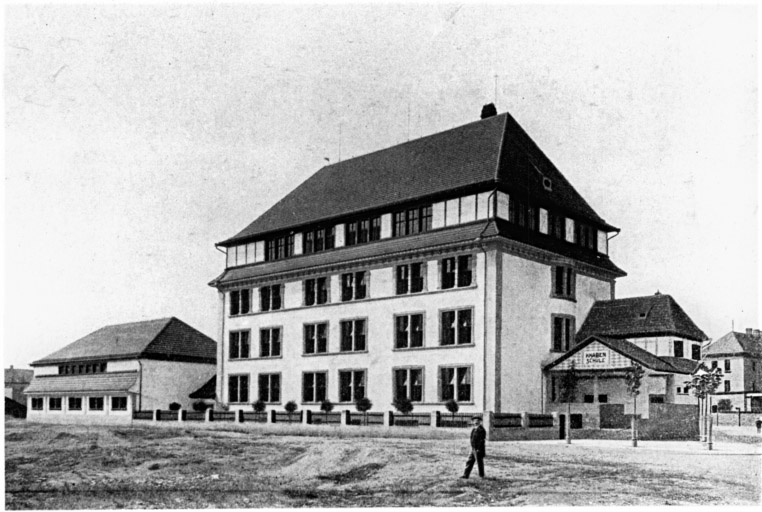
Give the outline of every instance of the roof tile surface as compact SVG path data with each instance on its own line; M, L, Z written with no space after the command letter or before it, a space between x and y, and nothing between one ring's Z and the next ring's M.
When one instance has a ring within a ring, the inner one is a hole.
M75 393L96 392L100 393L111 392L121 392L134 391L137 384L138 371L118 372L84 375L48 376L37 376L25 391L26 394L61 393Z

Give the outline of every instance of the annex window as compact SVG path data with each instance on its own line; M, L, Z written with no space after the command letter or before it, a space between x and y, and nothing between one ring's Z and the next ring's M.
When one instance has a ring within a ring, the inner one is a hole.
M701 359L701 349L700 345L696 344L692 344L692 350L691 359L695 360L697 361Z
M606 394L599 394L598 397L598 402L601 403L608 403L608 395Z
M328 302L328 277L321 277L319 278L304 280L304 304L307 306L311 306L317 304L324 304Z
M335 246L335 226L331 226L329 227L322 227L307 231L303 233L303 253L307 254L319 252L326 250L333 249Z
M41 397L33 397L31 400L31 404L32 410L43 410L44 406L44 399Z
M106 372L107 364L106 362L101 362L99 363L85 364L63 365L59 366L58 370L60 375L71 375L89 373L102 373Z
M366 372L363 370L351 370L347 371L339 371L339 402L353 402L365 397L366 389Z
M341 275L341 300L344 302L354 300L363 299L367 297L367 271L358 271L360 272L349 273Z
M575 239L576 243L588 249L597 250L597 230L593 227L575 220Z
M681 359L684 355L683 344L684 346L683 341L678 340L674 340L676 341L673 341L673 356L676 357L681 357Z
M552 315L552 350L554 351L561 352L568 351L571 347L575 331L575 321L574 317L561 315Z
M303 374L302 393L302 401L306 403L318 403L323 401L326 399L327 379L327 372L312 372Z
M88 406L89 410L100 411L104 410L104 397L89 397Z
M399 295L411 293L417 293L423 291L424 287L424 274L425 268L423 263L413 263L409 264L396 266L396 293Z
M713 370L717 368L718 366L718 361L714 360L711 363L711 369Z
M555 213L550 211L548 213L548 226L549 234L555 238L565 239L565 220L564 216Z
M411 314L405 315L395 316L395 348L399 349L410 348L423 347L423 333L424 329L423 314Z
M340 351L344 352L357 351L366 351L366 321L363 319L357 319L355 320L346 320L340 322L341 338Z
M440 332L440 345L444 346L472 344L472 309L455 310L442 311L440 314L441 327Z
M260 329L260 344L259 357L276 357L281 356L281 327L276 327L274 328L270 328Z
M251 289L242 289L240 290L234 290L229 293L230 303L229 307L231 316L249 313L250 311L250 303Z
M415 234L431 230L432 216L432 205L425 205L407 209L393 213L392 223L393 231L392 236L396 237Z
M249 375L230 375L228 381L228 397L230 403L247 403L249 400Z
M352 221L345 224L345 243L347 246L361 244L379 240L381 233L381 220L380 216L375 216Z
M250 333L247 329L246 331L229 332L229 359L246 359L250 357Z
M459 402L472 402L472 376L470 367L445 367L440 369L439 380L439 398L442 402L453 399Z
M407 368L405 369L394 369L394 385L393 396L397 399L407 398L412 402L423 402L423 368Z
M259 399L267 403L280 403L280 389L281 385L280 374L259 374L258 378L259 390Z
M731 372L731 362L729 359L725 359L724 362L724 373L726 374Z
M80 397L69 397L68 400L68 409L71 411L78 411L82 410L82 398Z
M318 323L314 324L304 324L304 354L327 353L327 345L328 323Z
M730 392L731 390L731 383L729 380L725 380L724 383L724 392Z
M539 229L539 209L519 199L512 196L509 205L509 221L517 225L534 231Z
M590 394L585 394L583 398L583 403L593 403L595 402L594 397L595 399L594 395Z
M259 289L260 295L260 311L264 312L274 310L278 310L283 307L281 285L271 285L267 286L264 286Z
M441 289L449 289L457 287L466 287L471 285L473 281L473 261L474 259L472 255L461 256L448 258L441 260Z
M116 396L112 397L111 406L111 410L116 411L127 411L127 397L120 397Z
M294 235L292 234L271 239L265 241L265 257L266 261L273 261L286 258L293 256L294 248Z
M576 274L572 268L560 265L552 267L552 296L559 298L574 299L575 295L575 288Z
M49 410L54 411L58 411L62 410L62 398L60 397L50 397L49 400Z

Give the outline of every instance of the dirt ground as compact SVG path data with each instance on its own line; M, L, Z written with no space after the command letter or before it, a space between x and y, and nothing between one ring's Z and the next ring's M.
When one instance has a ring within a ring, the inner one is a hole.
M181 426L161 427L148 426L114 427L42 425L20 421L5 421L6 509L197 508L423 506L615 505L760 504L760 445L723 442L711 453L702 450L699 443L643 443L635 449L620 441L578 441L569 446L557 441L487 443L487 479L458 480L468 453L468 429L454 434L455 439L408 439L335 435L328 437L298 436L261 430L207 429Z

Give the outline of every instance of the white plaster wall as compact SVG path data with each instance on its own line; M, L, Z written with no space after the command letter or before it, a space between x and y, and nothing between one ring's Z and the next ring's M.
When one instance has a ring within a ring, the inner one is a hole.
M445 226L445 202L439 202L432 205L432 229L437 229L441 228Z
M27 420L35 422L71 424L123 424L131 422L134 403L134 395L130 393L119 393L111 395L96 394L90 395L71 395L82 398L82 410L69 410L68 396L62 396L62 411L49 411L48 406L48 396L44 396L44 409L40 411L31 410L31 395L27 400ZM111 410L111 396L127 396L127 407L125 411ZM104 397L104 410L100 411L94 410L89 410L89 396Z
M335 248L345 247L345 224L341 223L336 225L335 230Z
M35 367L34 371L34 375L36 376L55 375L59 375L58 365L54 366L45 366Z
M303 288L302 281L285 282L282 308L289 308L298 307L303 305ZM260 298L257 294L257 300Z
M115 361L111 361L107 362L107 372L113 372L132 371L139 370L139 366L138 361L133 359L134 360Z
M303 252L303 234L301 233L296 233L294 236L294 255L301 255Z
M215 364L207 364L150 360L144 359L142 363L142 391L141 410L167 409L170 403L178 402L186 409L191 408L193 400L187 396L205 383L216 373Z
M381 238L384 239L392 237L392 214L388 213L381 216Z
M630 342L643 349L658 356L674 356L674 341L683 341L683 358L691 359L692 349L692 344L700 345L699 343L677 336L671 336L628 338Z
M383 267L385 268L374 269L370 271L370 297L386 297L394 294L394 287L395 283L394 278L394 267Z

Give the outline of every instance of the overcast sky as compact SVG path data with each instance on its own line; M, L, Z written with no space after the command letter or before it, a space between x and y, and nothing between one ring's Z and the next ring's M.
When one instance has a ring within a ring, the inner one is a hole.
M617 297L670 293L708 335L716 339L732 328L759 327L757 12L753 7L680 6L674 7L369 6L236 6L10 6L5 16L5 265L4 364L22 367L105 325L174 315L216 339L219 321L217 292L206 284L224 270L224 257L213 244L232 236L326 162L354 156L477 120L483 104L495 101L499 112L509 111L589 203L607 221L623 230L611 243L611 259L630 275L617 281Z

